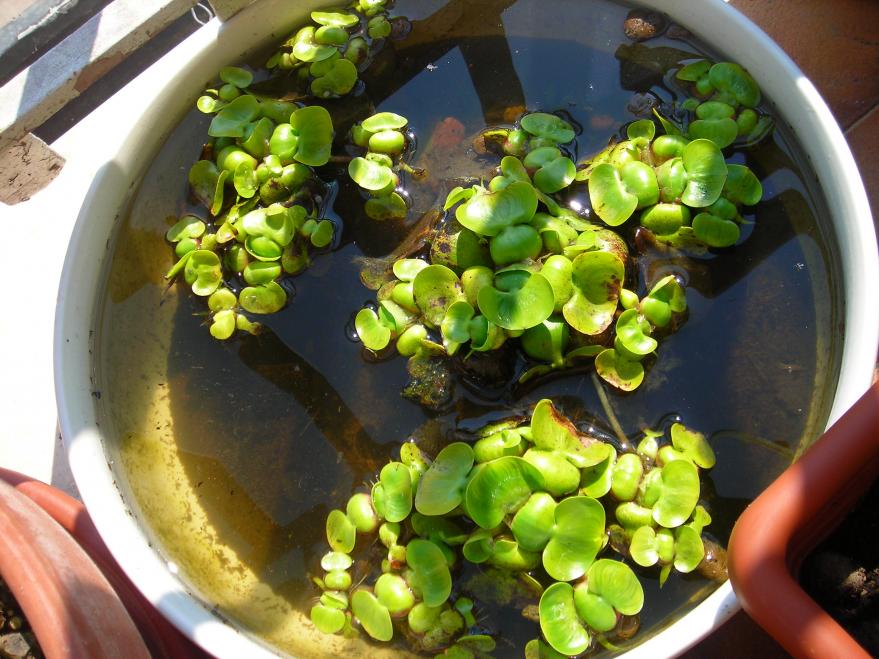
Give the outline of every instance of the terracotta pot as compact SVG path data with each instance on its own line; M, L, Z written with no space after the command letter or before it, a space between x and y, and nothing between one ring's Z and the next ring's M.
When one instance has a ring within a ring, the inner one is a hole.
M22 608L47 657L117 658L124 650L130 658L149 657L156 659L201 659L209 656L168 623L129 581L107 549L82 503L56 488L18 473L0 467L0 571Z
M798 657L869 657L868 653L824 610L801 588L796 578L801 562L844 518L879 475L879 383L876 383L809 450L752 503L738 521L732 533L729 549L730 576L734 590L743 608L789 652Z

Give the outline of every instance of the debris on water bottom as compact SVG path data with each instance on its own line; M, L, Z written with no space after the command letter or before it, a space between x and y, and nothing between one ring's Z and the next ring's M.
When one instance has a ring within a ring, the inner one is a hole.
M0 578L0 658L7 659L41 659L43 655L35 638L19 606L5 582Z

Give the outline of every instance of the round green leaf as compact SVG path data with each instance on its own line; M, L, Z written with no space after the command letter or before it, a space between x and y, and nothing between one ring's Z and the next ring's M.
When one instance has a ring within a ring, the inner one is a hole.
M319 604L312 607L310 615L311 621L320 632L327 634L334 634L342 630L346 621L346 616L344 611Z
M221 310L214 314L209 330L212 336L219 340L225 340L232 336L236 328L236 313L232 310Z
M573 294L562 309L564 317L572 327L583 334L592 335L600 334L611 324L617 305L619 292L622 287L625 274L625 264L613 253L602 251L594 251L579 254L572 263L572 278Z
M362 157L356 157L350 161L348 168L349 175L353 181L366 190L377 191L383 190L394 184L395 176L390 167L366 159Z
M699 59L684 66L677 72L676 76L679 80L695 82L708 73L712 65L711 61L704 59Z
M408 213L408 208L404 199L395 191L390 194L368 199L364 206L367 216L376 221L393 220L404 220Z
M383 495L382 507L385 519L389 522L400 522L407 518L411 512L413 496L411 474L406 466L398 462L391 462L382 469L380 475L380 483L382 487Z
M474 315L474 310L466 300L456 300L448 309L440 325L444 345L449 354L454 354L458 347L470 339L470 322Z
M242 308L249 312L259 314L268 314L277 312L282 308L286 302L286 292L278 283L274 281L264 285L253 287L247 287L240 292L239 299Z
M374 587L374 592L377 599L382 606L386 607L391 615L397 617L408 613L415 603L415 598L406 581L399 575L384 572L377 580Z
M727 166L728 174L723 190L723 196L735 204L754 205L761 200L763 193L762 185L759 180L749 168L743 165L732 164Z
M331 45L318 44L315 40L315 28L312 26L306 26L297 33L294 39L292 50L292 54L295 58L304 62L318 62L332 57L338 53L338 49Z
M342 58L332 62L330 68L321 76L314 79L311 84L312 93L316 96L322 98L345 95L353 89L358 79L358 72L356 67L350 60Z
M355 14L344 12L331 12L313 11L310 18L315 22L321 25L348 28L354 27L359 24L359 19Z
M626 129L628 139L631 140L642 139L648 142L652 141L655 135L656 127L653 121L649 119L640 119L629 124Z
M675 528L685 523L695 508L699 498L700 488L698 470L694 464L686 460L674 460L661 467L661 489L659 497L653 507L653 517L657 524L667 528Z
M526 330L520 338L522 348L528 356L557 365L563 364L564 355L569 339L569 327L565 321L558 317L551 317L540 324Z
M576 167L572 161L566 157L559 157L544 165L536 171L533 178L535 186L544 193L551 194L559 191L569 186L575 178L576 174Z
M706 469L712 468L717 461L713 450L703 434L686 428L683 424L676 423L671 426L671 438L673 446L699 467Z
M674 234L682 226L691 224L690 210L684 205L672 203L660 203L644 210L640 218L640 224L657 235L665 235Z
M595 363L596 369L600 377L613 386L623 391L632 391L640 385L644 378L644 370L640 362L629 360L621 356L613 349L606 349L596 357Z
M393 627L390 614L387 608L380 603L371 592L363 589L357 589L351 599L352 611L366 632L373 638L379 641L390 641L393 636Z
M551 538L543 551L543 566L549 576L559 581L570 581L581 577L593 562L603 545L605 534L605 512L601 503L591 497L581 496L573 496L563 500L555 507L555 523Z
M660 194L659 187L654 169L645 163L638 161L632 161L624 165L619 171L620 178L627 191L635 195L639 201L636 208L643 208L658 203Z
M568 122L553 114L538 112L527 114L522 118L520 124L522 129L535 136L546 138L552 141L561 144L565 144L573 140L575 136L574 130Z
M415 301L428 323L434 326L439 326L448 308L457 300L463 298L463 292L457 275L448 267L441 265L431 265L419 271L413 280L413 290Z
M361 123L362 128L372 133L376 133L385 130L400 130L406 127L408 120L404 117L398 114L391 112L379 112L363 120Z
M415 495L415 507L422 515L445 515L460 505L468 475L474 464L474 451L467 443L455 442L447 446L441 451L420 480Z
M613 450L609 445L599 441L581 437L575 426L563 415L557 410L549 399L542 399L536 404L531 420L532 439L535 447L544 450L560 452L573 464L579 468L583 468L597 464L608 457L609 452Z
M704 545L699 533L689 526L683 526L675 530L675 551L674 566L676 570L682 573L688 573L693 571L701 562L705 556Z
M185 263L184 272L185 281L191 286L193 293L200 296L208 296L215 292L222 282L222 270L219 257L212 251L199 249L188 253L188 258Z
M333 551L349 554L353 549L356 541L356 528L341 510L336 509L330 512L327 518L326 525L326 533L328 542Z
M649 323L642 317L636 309L630 309L623 312L618 318L616 324L616 333L626 350L638 356L647 355L655 351L658 345L657 341L649 335L650 329Z
M513 456L505 456L484 464L476 471L466 487L464 500L466 509L470 517L480 527L490 529L498 525L506 514L514 512L527 501L533 491L543 488L542 478L539 471L522 458Z
M524 330L542 323L552 314L554 307L554 292L548 280L538 273L527 273L527 278L522 278L522 285L512 290L499 290L492 286L486 286L479 291L477 298L479 310L494 325L507 330ZM494 283L499 284L497 276Z
M556 582L546 589L540 599L539 608L540 627L544 637L552 648L563 655L570 656L578 655L586 650L590 643L590 635L580 620L574 602L574 589L569 583Z
M700 119L690 122L688 129L688 136L692 139L708 139L722 149L728 146L734 142L738 134L738 125L734 119L730 118L720 118L716 119Z
M596 166L592 171L588 180L588 187L590 199L595 212L604 222L611 226L617 226L624 223L638 207L638 196L627 190L621 179L619 171L612 165L608 163L603 163Z
M692 226L695 237L711 247L719 248L730 247L736 244L740 237L740 229L738 223L704 212L698 214L693 218Z
M682 155L682 162L687 174L687 184L681 196L681 201L688 206L695 208L709 206L720 196L727 176L727 166L719 147L711 141L706 139L695 139L684 148Z
M741 105L751 108L755 107L759 104L761 97L760 90L754 78L738 64L729 62L720 62L712 66L708 73L709 81L715 90L730 93Z
M260 116L260 103L255 97L246 93L236 98L226 105L214 116L208 130L208 134L213 137L243 137L249 124Z
M600 597L605 601L616 611L623 615L637 615L643 607L644 599L643 589L638 578L629 566L619 561L608 559L601 559L594 562L588 571L586 585L575 589L575 606L578 602L578 594L577 590L581 589ZM578 605L577 610L583 615ZM601 631L609 631L609 629L602 629ZM585 621L590 622L584 615Z
M655 565L659 560L657 545L656 533L652 527L648 526L640 526L633 533L629 549L629 553L634 562L641 566L648 567Z
M479 188L474 195L456 209L456 218L460 224L478 234L486 236L495 236L505 227L530 221L537 209L537 195L532 185L523 181L517 181L496 192L490 192Z
M542 241L536 229L529 225L515 225L503 228L498 234L490 239L490 255L495 264L500 266L536 258L542 249Z
M255 170L246 163L241 163L234 172L233 181L236 192L243 198L248 199L254 196L258 188L258 182Z
M165 237L169 242L178 242L186 238L198 238L204 234L206 226L204 222L199 218L193 215L185 215L166 232Z
M510 527L519 546L528 551L542 551L552 536L555 519L555 509L557 505L553 497L545 492L535 492L515 514Z
M333 136L333 127L331 118L328 111L320 106L308 106L295 110L290 118L290 124L294 132L298 135L297 148L294 158L301 163L314 167L326 164L329 159Z
M355 318L355 328L358 336L366 347L371 350L376 351L384 349L390 341L391 335L391 331L379 321L377 314L372 309L366 308L362 308L357 314Z
M222 188L218 183L220 175L216 165L212 162L208 160L199 160L189 169L188 179L194 196L206 207L211 209L212 214L216 215L221 208L216 207L216 213L214 211L214 199L216 191L220 189L220 205L222 205Z
M419 592L424 603L428 606L440 606L447 600L451 592L452 581L448 565L442 551L437 545L430 541L416 538L410 541L406 548L406 562L413 572L412 586Z

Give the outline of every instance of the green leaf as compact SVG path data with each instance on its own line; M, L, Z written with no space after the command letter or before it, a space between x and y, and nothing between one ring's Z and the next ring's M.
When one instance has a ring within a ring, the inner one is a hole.
M572 496L561 501L555 508L555 523L551 537L543 552L543 566L549 576L559 581L571 581L584 575L601 549L605 538L605 512L601 503L591 497L579 496Z
M623 391L633 391L643 382L644 374L643 366L638 361L631 361L617 354L615 349L606 349L596 357L595 366L600 377L613 386Z
M391 336L391 331L379 321L377 314L372 309L366 308L362 308L357 314L355 318L355 328L358 336L365 347L373 351L379 351L385 348L389 344Z
M333 136L333 127L331 118L328 111L320 106L308 106L296 110L290 117L290 124L293 130L298 136L297 149L294 158L301 163L314 167L326 164L329 160Z
M708 73L709 81L715 90L731 94L741 105L751 108L756 107L761 99L760 89L752 76L738 64L729 62L720 62L712 66Z
M431 265L418 272L413 281L413 290L415 301L428 323L434 326L439 326L447 310L455 301L464 297L458 276L450 269L442 265Z
M576 174L576 166L569 158L561 156L545 164L539 169L535 173L533 178L535 186L543 192L549 194L555 193L567 187L574 181Z
M628 191L621 180L619 171L612 165L608 163L603 163L596 166L591 172L588 183L589 193L593 208L597 215L610 226L617 226L625 222L638 207L638 196Z
M188 178L193 194L199 201L203 205L207 208L211 208L212 214L216 214L213 209L215 192L218 190L218 181L220 174L215 164L208 160L199 160L189 170ZM220 186L220 204L222 204L222 189Z
M327 540L333 551L349 554L353 549L356 541L356 529L344 513L337 509L330 512L327 518L326 525L326 530Z
M431 541L419 539L413 539L408 544L406 550L406 562L413 571L414 575L412 586L421 593L421 598L427 606L439 606L446 602L451 592L452 582L447 562L438 546Z
M233 100L221 109L214 117L208 130L208 134L213 137L243 137L249 124L260 116L260 104L256 97L248 94L243 94Z
M286 302L286 294L284 290L278 283L274 281L264 285L253 287L247 287L240 292L239 301L242 308L251 313L264 314L274 313L280 310Z
M383 490L383 513L387 522L399 522L405 520L409 515L412 509L413 491L410 470L400 462L390 462L381 471L379 481Z
M355 14L346 12L331 12L313 11L310 18L315 22L321 25L348 28L354 27L359 24L359 18Z
M246 163L241 163L234 172L233 181L234 186L239 196L249 199L255 195L259 185L255 170Z
M185 261L184 272L185 281L189 284L196 295L206 297L214 293L222 282L222 270L219 258L213 251L199 249L188 253L189 258Z
M393 637L393 627L390 614L387 608L380 603L371 592L363 589L357 589L351 599L352 611L366 632L373 638L379 641L390 641Z
M516 513L510 525L511 530L520 547L528 551L541 552L552 537L555 517L556 502L551 495L545 492L535 492Z
M376 221L395 220L400 220L405 219L408 213L408 207L404 199L397 192L392 192L391 194L368 199L365 204L365 211L368 217Z
M334 634L342 630L346 621L346 616L343 611L319 604L312 607L310 614L311 621L320 632L327 634Z
M563 415L557 410L549 399L542 399L536 404L531 420L532 439L535 446L540 449L560 452L578 468L584 468L597 464L606 458L613 449L608 445L602 442L581 437L575 426Z
M445 515L460 505L463 499L463 493L467 478L474 463L474 451L469 445L462 442L454 442L443 449L419 481L415 496L415 509L423 515Z
M460 224L478 234L486 236L495 236L505 227L530 221L537 209L537 196L532 184L517 180L498 192L489 192L481 188L465 203L456 208L456 218Z
M689 143L684 149L682 155L682 162L687 174L687 183L680 200L688 206L695 208L709 206L720 196L727 174L727 167L722 153L716 144L709 140L703 139L698 139Z
M569 583L557 582L545 590L539 602L539 612L540 626L544 637L552 648L563 655L570 656L578 655L586 650L590 643L590 635L580 620L574 602L574 590Z
M645 356L655 351L658 345L657 341L649 335L650 331L650 325L639 313L637 309L630 309L623 312L618 318L616 324L616 335L627 351L639 356Z
M493 324L501 328L511 330L524 330L542 323L552 314L554 306L554 293L549 281L538 273L524 273L520 284L511 290L499 290L493 286L486 286L479 291L477 298L479 310ZM499 285L499 277L495 277L495 285Z
M573 140L575 136L575 132L568 122L553 114L538 112L527 114L520 121L521 128L533 135L545 138L560 144L564 144Z
M682 525L690 516L698 501L700 489L698 470L694 464L686 460L674 460L662 466L661 475L661 488L660 495L653 508L653 517L657 524L667 528L674 528Z
M166 232L165 236L166 240L173 243L188 238L198 238L204 234L206 227L205 223L199 218L193 215L184 215Z
M527 501L532 492L543 488L542 478L538 470L521 458L513 456L505 456L484 464L474 473L465 490L465 507L469 515L477 525L485 529L490 529L498 525L507 513L513 513Z
M349 93L354 87L358 78L358 72L356 67L350 60L342 58L333 61L328 70L322 75L314 79L311 84L311 90L314 95L320 98L327 98L333 96L342 96Z
M649 142L653 140L656 131L656 127L653 121L649 119L640 119L629 124L626 129L628 139L630 140L643 139Z
M396 177L391 168L366 159L362 157L356 157L350 161L348 168L349 175L354 182L363 189L371 191L379 191L384 190L394 185Z
M625 264L614 254L604 251L583 252L572 261L572 278L573 294L562 310L566 320L575 330L588 335L597 335L604 331L612 322L617 307L619 292L622 287L625 274Z
M673 446L696 465L704 469L711 469L717 463L714 451L702 433L687 428L682 424L676 423L671 426L671 438Z
M762 198L763 192L762 185L759 180L749 168L743 165L732 164L727 166L728 170L728 175L723 188L723 196L735 204L756 205Z
M578 614L596 631L607 632L616 627L616 614L602 621L603 615L594 616L600 609L593 598L599 598L614 612L629 616L638 614L643 607L644 595L641 584L634 572L624 563L608 559L601 559L592 564L587 574L586 583L575 588L574 599Z
M402 130L408 124L408 120L404 117L398 114L391 112L379 112L365 119L361 122L361 126L366 130L372 133L376 133L385 130Z
M688 127L688 136L692 139L707 139L715 143L721 150L734 142L738 134L738 126L735 120L731 118L720 118L718 119L699 119L691 122Z
M692 226L695 237L711 247L719 248L730 247L736 244L740 237L740 229L738 223L704 212L696 215L693 219Z

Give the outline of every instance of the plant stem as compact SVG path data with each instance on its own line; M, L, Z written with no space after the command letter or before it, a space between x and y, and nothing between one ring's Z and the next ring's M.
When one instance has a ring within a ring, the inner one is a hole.
M597 393L603 409L614 432L619 440L622 448L626 450L631 448L628 440L619 422L607 396L603 386L596 373L593 370L591 377L593 384Z

